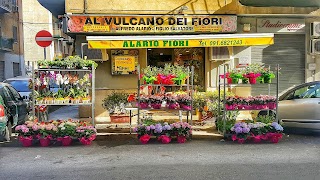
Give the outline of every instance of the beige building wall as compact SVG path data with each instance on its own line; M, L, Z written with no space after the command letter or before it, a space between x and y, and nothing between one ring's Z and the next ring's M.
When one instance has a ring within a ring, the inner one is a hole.
M52 16L50 12L42 6L41 6L37 0L24 0L22 1L23 13L23 19L24 41L24 50L25 62L27 66L31 62L39 60L44 58L44 48L41 47L37 45L35 41L35 34L41 30L46 30L52 33ZM52 46L47 47L46 50L46 55L47 59L52 59L54 53L53 48L53 44L50 45Z

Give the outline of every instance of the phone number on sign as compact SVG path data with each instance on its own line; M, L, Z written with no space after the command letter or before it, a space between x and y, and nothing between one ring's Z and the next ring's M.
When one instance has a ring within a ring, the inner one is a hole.
M243 41L241 40L210 40L209 42L210 44L208 45L213 46L232 46L243 45Z

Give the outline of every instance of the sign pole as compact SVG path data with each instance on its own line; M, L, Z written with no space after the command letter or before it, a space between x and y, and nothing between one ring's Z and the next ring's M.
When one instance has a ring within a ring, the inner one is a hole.
M44 58L46 61L46 47L44 47Z

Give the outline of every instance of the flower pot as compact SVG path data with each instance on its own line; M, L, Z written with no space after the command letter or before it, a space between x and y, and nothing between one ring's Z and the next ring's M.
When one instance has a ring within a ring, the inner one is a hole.
M72 138L70 136L66 136L64 137L60 137L56 140L58 141L62 141L61 142L63 146L67 146L71 145L72 141Z
M178 104L176 103L170 103L168 106L169 109L177 109L178 108Z
M92 142L92 140L88 138L84 137L80 137L82 138L78 138L81 144L86 145L90 145Z
M159 141L164 144L167 144L171 142L171 137L164 135L162 135L158 137L158 141Z
M143 144L147 144L151 137L150 135L146 134L141 136L140 135L139 141Z
M48 138L40 138L39 140L41 148L42 147L46 147L50 145L51 139L47 137Z
M272 102L269 102L267 105L269 109L275 109L276 107L276 103Z
M263 82L266 83L271 83L272 80L271 79L269 76L265 76L264 78L263 76Z
M183 104L180 104L180 108L185 109L183 110L191 111L191 106Z
M251 77L253 78L249 77L249 80L250 84L256 84L256 82L257 78L255 77Z
M237 142L240 144L243 144L245 141L246 140L242 138L238 138Z
M142 102L140 102L139 105L140 108L143 109L147 109L148 107L148 103Z
M110 119L111 123L128 123L130 122L130 118L129 115L110 115Z
M161 102L160 104L152 103L151 106L153 109L160 109L161 107Z
M32 136L24 137L23 136L19 136L19 140L22 144L24 147L28 147L32 146L33 137Z
M234 110L235 109L235 105L230 105L226 104L225 106L226 110Z
M256 143L260 143L261 141L261 136L259 135L253 137L253 142Z
M177 137L177 142L180 143L185 143L186 141L186 136L180 135L178 136Z
M227 82L228 84L232 84L232 78L227 78Z
M232 84L238 84L239 80L238 78L232 78Z

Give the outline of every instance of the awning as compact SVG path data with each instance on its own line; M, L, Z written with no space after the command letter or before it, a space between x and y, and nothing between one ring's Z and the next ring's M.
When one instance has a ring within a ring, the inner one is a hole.
M266 7L320 7L320 1L318 0L240 0L239 2L243 5L247 6Z
M266 45L270 45L274 43L274 34L270 33L254 33L250 34L213 34L191 35L155 35L133 36L87 36L88 45L89 49L115 49L117 48L122 49L145 48L177 48L200 47L211 47L234 46L247 46Z

